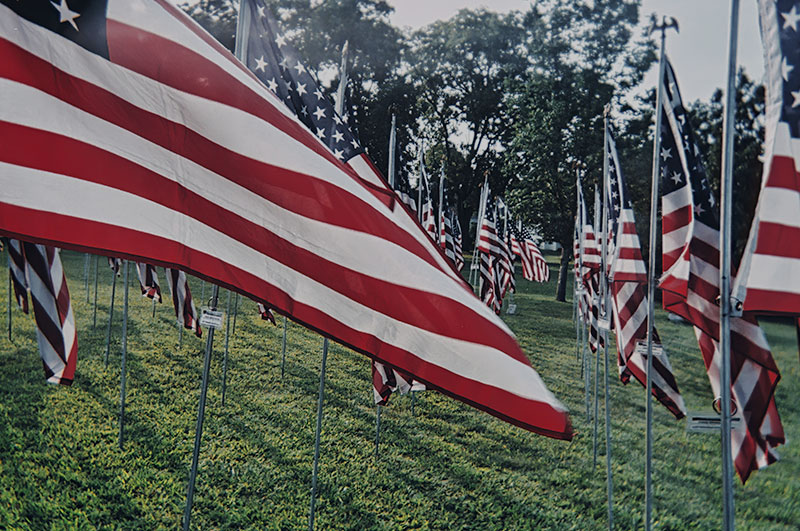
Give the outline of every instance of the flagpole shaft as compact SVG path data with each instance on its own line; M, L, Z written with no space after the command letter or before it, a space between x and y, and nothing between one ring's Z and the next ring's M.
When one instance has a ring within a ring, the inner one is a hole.
M225 346L223 360L223 375L222 390L221 405L223 408L225 403L226 385L227 362L229 349L229 342L231 326L231 314L230 310L231 302L231 292L228 291L227 303L226 308L226 313Z
M89 292L89 281L90 261L90 257L89 253L85 253L84 270L84 280L86 296L86 303L88 304L90 299Z
M602 331L604 342L604 396L606 451L608 530L613 529L613 480L611 464L612 443L611 439L610 416L609 365L609 330L605 327ZM600 310L604 321L609 320L608 309L610 305L608 280L608 242L609 236L608 217L609 159L604 155L602 218L601 281L601 296L603 303ZM608 144L608 105L604 114L604 152Z
M395 173L396 169L395 167L396 145L396 114L392 112L391 127L390 131L389 148L388 175L389 186L394 190L396 177Z
M597 454L597 447L599 416L599 381L600 355L599 340L601 336L601 332L597 323L598 344L596 345L595 358L594 381L594 404L593 427L593 468L596 468ZM594 212L595 216L594 225L598 238L604 238L603 227L605 226L601 220L600 212L601 208L599 196L595 187L595 208ZM599 276L601 284L600 288L602 291L602 284L605 273L604 269L605 265L604 258L605 241L603 241L601 252L601 260ZM598 318L602 317L601 313L601 301L603 294L601 290L601 293L596 295L598 310Z
M381 424L381 409L382 409L379 403L376 407L376 426L375 449L375 456L377 459L379 452L379 447Z
M198 411L192 461L187 492L187 496L183 520L183 530L188 531L190 526L191 511L192 507L199 457L199 453L203 427L204 415L207 393L210 368L211 355L215 329L209 327L206 343L200 395L198 407ZM219 287L215 283L212 288L212 298L210 306L215 310L218 300Z
M731 438L731 343L730 328L731 306L731 257L733 154L735 139L734 127L736 103L736 78L739 6L738 0L731 0L731 9L728 57L728 69L724 121L721 193L720 268L720 346L722 362L721 379L721 441L723 504L723 529L732 531L735 527L735 516Z
M112 289L110 302L108 326L107 325L106 347L104 357L104 368L107 369L108 367L109 354L110 350L111 333L113 318L117 277L117 273L112 270Z
M313 531L314 525L316 498L316 491L318 472L318 467L320 448L320 438L321 434L324 396L326 364L329 344L327 336L323 342L323 347L318 400L313 464L312 473L311 500L310 504L309 525L309 531Z
M7 317L8 340L12 342L12 289L11 266L10 247L10 243L8 243L7 257L8 265L8 294Z
M662 115L663 85L665 67L664 56L666 27L661 32L659 63L659 75L657 89L655 138L654 137L653 170L651 188L651 203L649 236L648 295L648 321L646 375L646 446L645 469L645 530L650 531L652 527L652 455L653 451L652 414L652 378L651 378L655 313L656 251L656 236L659 190Z
M348 41L345 41L342 50L342 54L340 68L340 81L335 100L335 110L340 117L344 115L346 85L348 81L347 65L348 45Z
M94 290L93 313L93 327L96 327L97 323L97 308L98 286L99 260L99 255L95 255L95 263L94 286Z
M121 345L121 370L120 393L119 420L119 437L118 444L120 449L123 449L124 425L125 404L126 382L127 341L128 309L129 281L128 277L129 273L128 261L125 259L123 277L124 281L123 312L123 317Z
M237 292L234 297L233 323L232 325L231 334L233 336L235 335L236 327L238 312L238 307L240 295Z
M283 318L283 330L282 345L281 368L281 381L284 376L286 353L287 337L287 319L285 315Z

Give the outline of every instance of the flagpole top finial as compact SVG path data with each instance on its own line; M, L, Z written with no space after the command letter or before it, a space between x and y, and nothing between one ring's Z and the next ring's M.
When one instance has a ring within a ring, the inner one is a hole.
M651 24L648 31L648 35L652 35L655 31L662 31L662 37L666 34L666 30L671 28L675 29L676 33L679 33L679 25L677 21L674 17L668 16L662 16L662 20L660 24L657 22L657 18L654 13L651 17Z

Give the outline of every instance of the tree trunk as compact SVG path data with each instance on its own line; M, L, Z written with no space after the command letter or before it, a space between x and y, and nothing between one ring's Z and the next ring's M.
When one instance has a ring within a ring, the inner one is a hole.
M557 287L556 300L562 302L566 302L566 288L568 272L568 265L570 261L570 247L565 246L562 244L561 256L560 263L558 281Z

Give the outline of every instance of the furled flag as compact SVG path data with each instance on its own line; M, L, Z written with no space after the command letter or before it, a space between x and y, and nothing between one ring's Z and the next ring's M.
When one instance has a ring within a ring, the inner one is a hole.
M549 281L550 274L550 270L548 265L535 242L531 231L526 227L522 226L520 221L517 227L514 227L511 234L511 249L514 255L518 256L522 265L523 277L527 280L541 283ZM576 247L575 251L579 253L579 242L576 238Z
M438 241L439 245L447 259L451 261L455 267L456 264L455 249L454 245L452 223L452 211L448 204L446 191L441 192L442 204L439 209L440 213L439 222L439 234ZM439 185L444 186L444 179L441 179Z
M161 290L155 266L146 263L136 262L137 273L141 290L143 296L156 300L160 303L162 302Z
M637 342L647 342L648 324L647 273L635 224L634 213L620 165L613 135L609 128L607 135L606 155L609 159L608 199L609 227L609 245L613 246L613 253L610 257L610 285L613 320L616 333L620 379L627 384L632 376L646 387L646 358L636 351ZM686 415L686 408L677 386L667 355L663 350L654 349L652 364L651 387L652 395L679 419ZM654 343L661 343L654 327Z
M391 394L396 392L403 395L409 392L423 391L427 389L424 384L413 379L413 376L406 372L401 370L391 368L379 362L373 360L371 365L372 369L373 390L374 400L376 405L388 405Z
M0 0L0 164L0 233L15 233L24 239L119 256L197 274L213 282L231 286L363 354L405 371L434 388L526 429L557 438L572 437L567 409L550 393L505 324L482 305L405 208L396 208L393 192L370 181L351 162L346 166L254 75L184 13L166 0L113 0L84 2L60 13L53 5Z
M764 48L766 97L765 152L762 188L748 243L732 292L733 296L744 303L744 309L758 312L800 314L800 174L798 170L800 166L800 1L759 0L761 34Z
M492 202L487 193L487 200L481 225L479 229L478 250L480 257L480 296L484 303L499 314L502 306L502 291L501 279L498 273L498 264L502 256L502 242L497 234L495 209L491 206Z
M193 331L197 337L202 337L202 330L198 321L198 315L192 297L187 277L183 271L166 267L165 272L167 283L172 296L173 303L178 323L185 328Z
M416 216L417 214L417 209L416 200L414 197L414 193L411 188L407 174L404 172L398 172L395 191L400 199L409 209L412 214Z
M122 263L122 260L118 258L107 257L109 266L114 274L120 276L121 267Z
M262 320L266 320L270 321L274 325L276 325L275 317L270 308L266 307L263 303L259 302L257 304L259 314Z
M452 218L451 223L453 230L453 236L456 270L461 271L465 263L463 252L463 234L460 223L459 218L455 209L452 209Z
M663 194L662 199L662 245L664 273L661 280L664 307L693 323L715 398L720 396L719 308L715 302L719 296L719 225L715 199L705 175L705 171L686 110L683 106L673 69L667 61L663 87L663 117L661 157ZM775 388L780 376L764 334L754 317L747 314L741 318L731 318L731 393L737 414L744 421L734 426L732 434L732 452L734 464L742 482L746 481L752 471L772 463L778 458L775 448L784 442L784 433L774 400Z
M73 382L77 357L77 341L75 323L68 289L58 250L53 247L23 242L24 255L32 303L37 329L37 340L47 382L69 386Z
M8 242L9 262L9 272L12 281L15 299L18 305L23 312L27 314L29 310L27 293L28 289L28 281L26 275L26 268L23 244L18 240L9 238Z

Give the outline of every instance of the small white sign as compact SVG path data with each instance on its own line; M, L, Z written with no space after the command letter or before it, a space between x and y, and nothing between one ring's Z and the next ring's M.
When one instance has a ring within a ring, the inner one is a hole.
M209 328L218 329L222 328L223 316L223 312L215 310L212 310L204 306L201 311L202 313L200 319L200 325Z
M687 424L686 426L687 432L696 433L719 433L721 428L722 417L714 412L690 412L687 418ZM737 428L741 421L741 417L731 417L731 426L732 430Z
M610 321L607 319L598 319L597 323L598 325L599 330L608 332L609 330L610 332Z
M645 361L647 358L647 340L638 341L635 348L635 353L641 356ZM663 358L664 354L663 345L657 342L653 342L652 347L652 351L655 358Z
M508 307L507 308L507 314L511 315L515 314L517 309L517 305L513 303L509 303Z

